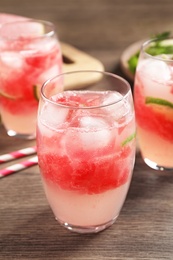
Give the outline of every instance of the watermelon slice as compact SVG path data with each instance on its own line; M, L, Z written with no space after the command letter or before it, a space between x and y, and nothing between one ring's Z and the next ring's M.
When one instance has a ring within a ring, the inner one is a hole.
M168 101L164 99L152 97L146 97L145 102L147 104L155 104L165 106L172 108L173 108L173 103Z
M17 96L11 95L0 90L0 97L3 97L7 99L14 100L21 98L19 97L21 96Z

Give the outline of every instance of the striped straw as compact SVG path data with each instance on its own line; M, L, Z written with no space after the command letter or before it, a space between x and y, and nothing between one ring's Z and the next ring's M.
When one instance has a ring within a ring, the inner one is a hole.
M20 158L36 153L36 146L32 146L34 147L30 147L15 151L8 153L9 154L0 155L0 164L2 164L9 161Z
M35 157L33 157L27 160L13 165L5 168L1 170L0 171L0 178L2 178L17 172L24 169L28 168L37 164L38 163L38 159L36 155Z

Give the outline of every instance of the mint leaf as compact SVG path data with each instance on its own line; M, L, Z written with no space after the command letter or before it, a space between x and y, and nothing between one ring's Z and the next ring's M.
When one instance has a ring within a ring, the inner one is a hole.
M157 39L160 41L157 41L154 45L149 47L146 51L149 54L153 56L164 54L173 54L173 46L171 45L164 46L160 44L161 40L167 39L170 36L171 32L169 31L165 31L167 32L160 33L152 36L150 39ZM135 74L136 69L139 57L140 51L138 51L130 57L128 61L127 60L129 70L134 74Z
M134 74L135 74L136 69L138 61L139 56L139 52L135 53L133 56L132 55L128 61L129 70Z
M125 139L121 144L123 146L124 146L133 140L136 136L136 132L132 134Z

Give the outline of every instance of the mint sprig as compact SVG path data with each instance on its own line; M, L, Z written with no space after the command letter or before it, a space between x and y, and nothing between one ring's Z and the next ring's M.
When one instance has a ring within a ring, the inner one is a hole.
M149 47L146 51L149 54L154 56L164 54L173 54L173 46L171 45L169 45L165 46L161 44L161 41L170 37L171 32L167 31L156 35L154 35L149 39L157 39L160 41L157 41L154 45ZM136 53L131 56L127 62L128 63L128 67L131 73L134 74L135 74L136 69L139 57L140 51L137 51Z

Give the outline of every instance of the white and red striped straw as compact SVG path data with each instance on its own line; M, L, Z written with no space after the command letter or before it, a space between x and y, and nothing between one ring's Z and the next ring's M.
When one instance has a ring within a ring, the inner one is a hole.
M0 155L0 164L2 164L15 159L21 158L26 156L31 155L36 153L36 146L32 146L34 147L30 147L15 151L8 153L9 154Z
M28 168L37 164L38 163L38 159L37 156L35 156L25 161L15 164L0 170L0 178L2 178L17 172L24 169Z

